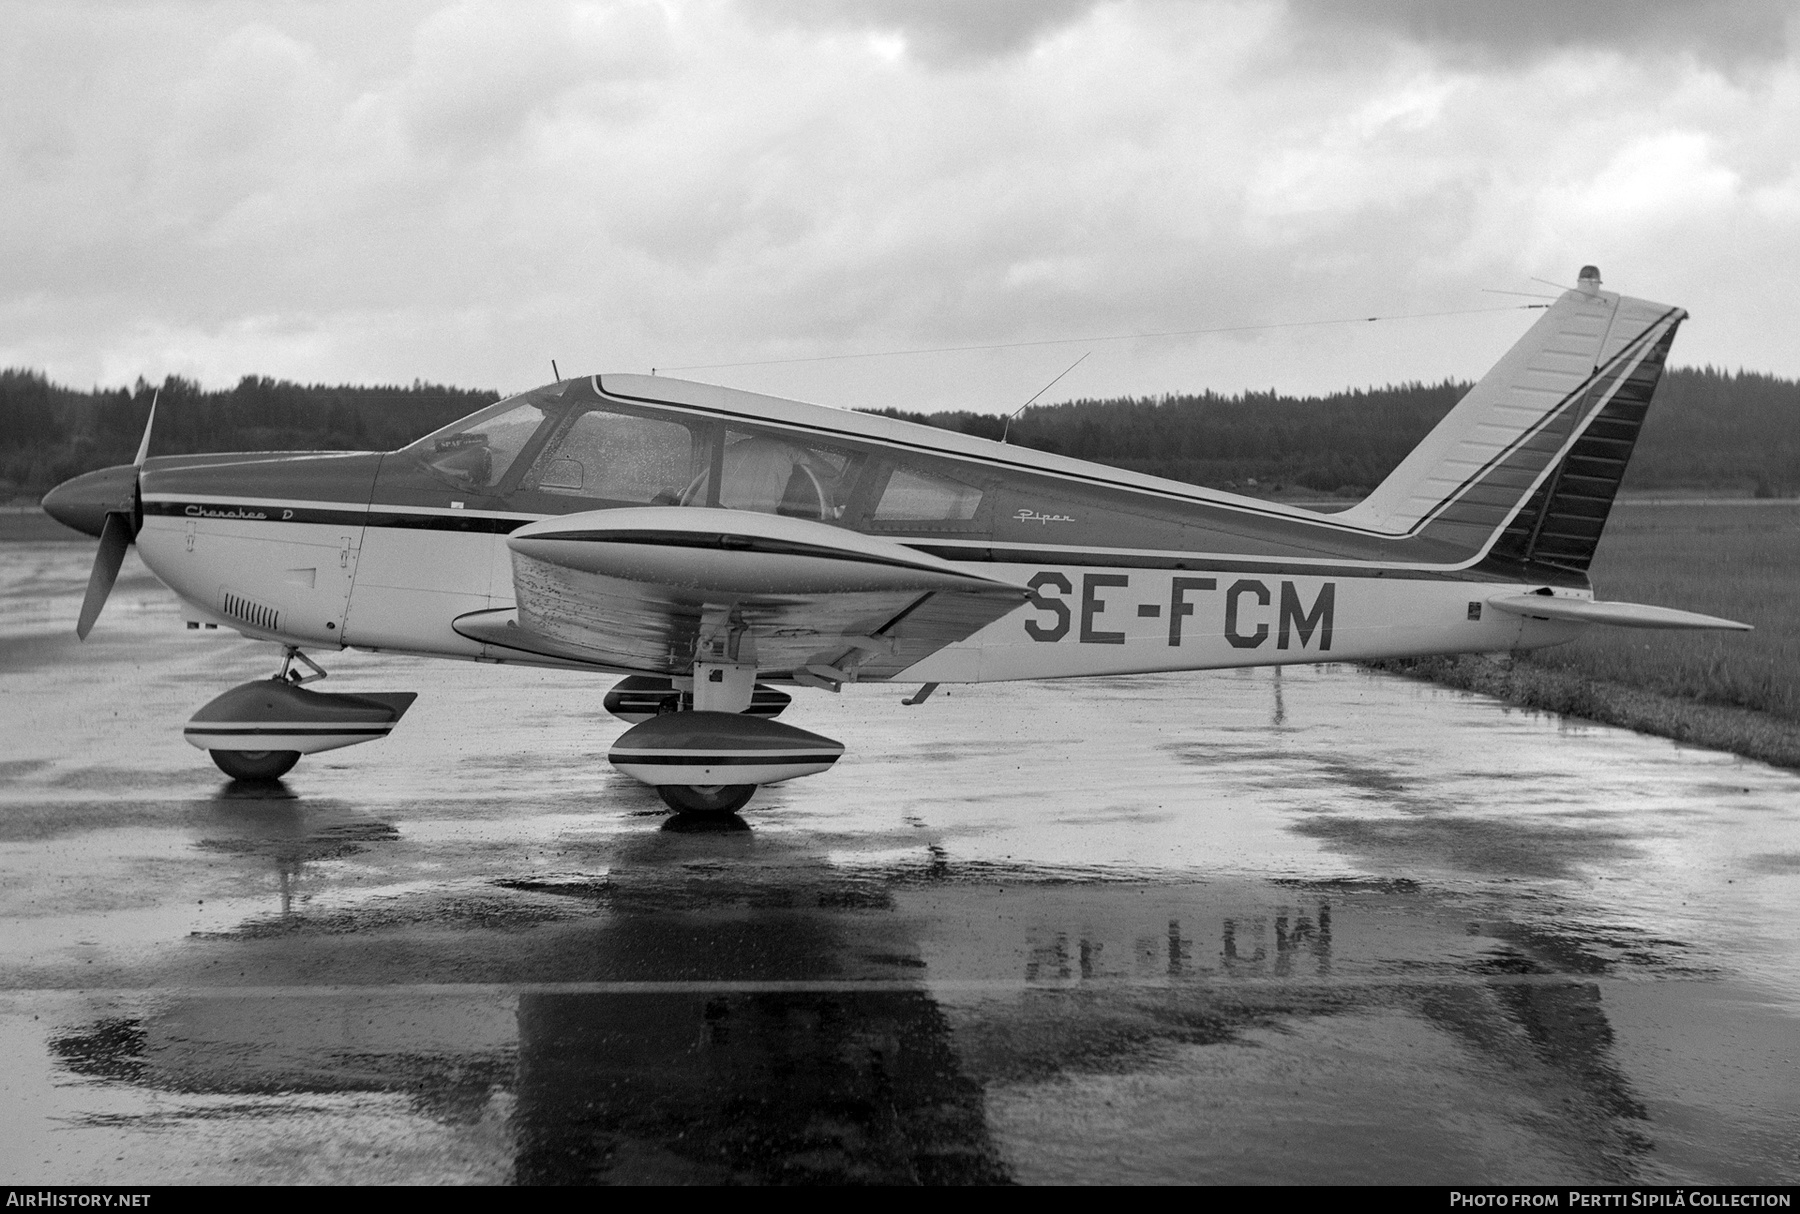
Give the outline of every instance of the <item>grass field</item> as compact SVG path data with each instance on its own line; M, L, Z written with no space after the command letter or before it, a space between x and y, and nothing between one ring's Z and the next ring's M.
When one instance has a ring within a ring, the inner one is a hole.
M1752 708L1800 722L1800 503L1742 503L1711 505L1661 505L1627 503L1614 510L1591 571L1597 598L1678 607L1754 624L1755 633L1704 632L1688 633L1596 628L1573 644L1529 655L1533 665L1619 682L1702 703Z
M1800 767L1800 502L1745 501L1710 504L1621 503L1613 513L1591 571L1597 598L1682 608L1751 623L1755 632L1675 632L1595 627L1570 645L1525 654L1509 665L1471 657L1380 664L1385 668L1488 694L1528 708L1567 713L1731 751L1786 766Z

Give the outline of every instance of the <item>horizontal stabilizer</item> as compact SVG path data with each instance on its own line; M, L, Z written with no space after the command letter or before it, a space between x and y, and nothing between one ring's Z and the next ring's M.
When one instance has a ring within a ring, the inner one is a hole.
M1625 627L1657 629L1713 629L1751 631L1751 625L1708 615L1649 605L1534 595L1490 597L1487 604L1499 610L1519 615Z

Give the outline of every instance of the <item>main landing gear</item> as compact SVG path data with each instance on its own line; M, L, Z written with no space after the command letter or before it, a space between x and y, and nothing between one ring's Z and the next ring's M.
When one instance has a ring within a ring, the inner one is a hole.
M416 693L324 693L307 690L303 685L327 677L324 670L293 646L286 648L281 668L272 678L245 683L220 695L196 712L183 731L188 743L207 751L223 773L239 781L272 781L289 772L304 754L352 745L387 736L416 698ZM312 672L305 675L295 668L296 662Z
M638 722L616 740L607 757L620 771L656 788L665 803L676 812L727 816L749 802L757 787L824 771L844 753L841 743L768 718L785 705L785 694L755 684L755 666L700 663L695 666L690 689L679 686L689 680L628 679L607 696L607 707L620 717ZM654 716L643 713L659 689L663 697ZM634 709L628 717L622 707Z
M665 803L677 813L693 813L725 815L734 813L748 803L758 787L754 784L691 785L665 784L657 786L657 792Z

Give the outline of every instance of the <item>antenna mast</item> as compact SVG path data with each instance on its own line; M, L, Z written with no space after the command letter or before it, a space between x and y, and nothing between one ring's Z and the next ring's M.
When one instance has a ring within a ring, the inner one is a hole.
M1005 444L1009 431L1011 422L1030 405L1075 368L1091 354L1091 350L1082 355L1030 398L1016 410L1007 416L1000 441Z

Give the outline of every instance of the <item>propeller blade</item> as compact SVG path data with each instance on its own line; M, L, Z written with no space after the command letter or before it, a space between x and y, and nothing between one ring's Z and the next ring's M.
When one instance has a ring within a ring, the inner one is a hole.
M98 550L76 629L78 638L85 640L109 596L133 538L130 516L120 512L109 512L105 517Z
M137 454L134 462L134 466L141 469L146 461L156 409L160 394L160 389L156 389L153 393L152 407L149 414Z
M105 514L98 548L76 629L79 639L85 640L108 599L122 565L127 550L133 542L141 519L138 489L134 484L133 505L130 511L111 510ZM160 391L153 392L152 405L134 462L133 467L141 472L147 458Z

